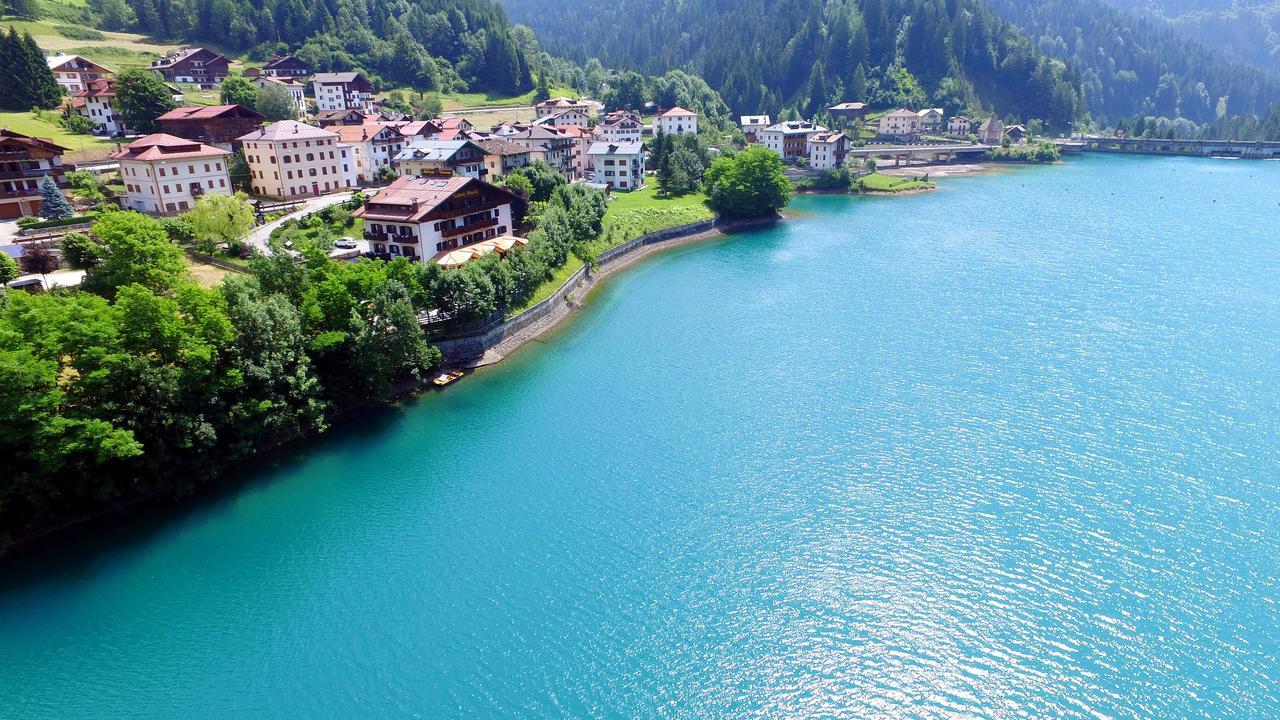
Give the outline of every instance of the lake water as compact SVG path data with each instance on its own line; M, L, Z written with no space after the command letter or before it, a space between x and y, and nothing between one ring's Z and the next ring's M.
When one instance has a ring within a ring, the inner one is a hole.
M799 197L783 225L667 252L616 276L564 330L450 389L352 423L261 468L243 483L165 517L21 558L0 576L0 718L1280 718L1280 163L1087 157L1066 164L946 180L938 193L906 198Z

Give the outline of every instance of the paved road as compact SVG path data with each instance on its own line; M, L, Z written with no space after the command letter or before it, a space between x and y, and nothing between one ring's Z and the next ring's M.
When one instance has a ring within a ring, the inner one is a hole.
M348 201L352 196L353 192L345 192L306 199L296 210L285 216L251 230L248 240L249 244L259 252L266 254L272 254L268 243L271 233L288 219L295 219L316 212L330 206Z

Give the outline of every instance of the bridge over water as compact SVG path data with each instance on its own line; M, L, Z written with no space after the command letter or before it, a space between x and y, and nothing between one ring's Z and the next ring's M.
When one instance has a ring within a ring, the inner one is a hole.
M1079 151L1105 153L1193 156L1210 157L1226 157L1252 159L1280 159L1280 142L1216 140L1174 140L1164 139L1087 137L1058 143L1064 152Z
M987 145L961 144L947 144L894 145L888 144L848 148L847 157L865 158L869 157L893 159L895 166L909 165L913 162L924 164L934 164L951 162L960 159L984 160L988 150L994 149L994 146Z

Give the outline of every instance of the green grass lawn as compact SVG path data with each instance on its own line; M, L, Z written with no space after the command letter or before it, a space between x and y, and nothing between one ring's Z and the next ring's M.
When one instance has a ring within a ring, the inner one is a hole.
M860 186L864 191L875 192L899 192L933 187L933 183L906 179L877 173L873 173L858 180Z
M57 117L58 111L47 111L48 122L37 119L31 112L0 112L0 127L6 127L20 133L47 138L70 150L64 156L64 160L71 162L101 159L116 149L116 144L111 140L94 136L69 133L53 121Z
M671 198L659 196L653 185L628 193L613 193L603 222L604 231L596 249L602 251L650 232L713 218L715 213L706 205L706 196L700 193Z
M652 187L628 193L614 193L603 221L604 231L592 248L598 253L647 233L712 218L714 214L706 204L706 196L699 193L673 198L659 197ZM576 256L570 255L567 263L537 289L526 304L508 310L508 318L515 315L551 296L583 264Z
M524 94L512 96L499 93L457 93L442 95L441 100L445 111L467 108L498 107L509 106L527 106L535 104L533 98L536 91L532 90ZM575 98L580 94L576 91L568 88L551 88L550 93L551 97L565 96Z

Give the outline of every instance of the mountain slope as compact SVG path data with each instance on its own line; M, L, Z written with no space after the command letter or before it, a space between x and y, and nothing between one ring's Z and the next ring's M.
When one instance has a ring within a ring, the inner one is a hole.
M611 0L505 0L513 19L532 26L547 48L581 61L595 56L608 65L657 74L672 68L685 68L702 76L737 113L778 112L785 107L805 115L833 100L865 100L876 104L941 105L950 112L981 107L1024 118L1039 118L1059 128L1076 119L1084 110L1077 79L1064 64L1045 58L1026 37L975 0L639 0L622 3Z
M1280 74L1280 1L1274 0L1106 0L1110 5L1165 21L1185 35L1196 39L1226 57L1251 63L1271 72Z
M1064 60L1080 72L1090 111L1098 118L1111 121L1139 114L1172 118L1183 117L1201 124L1223 115L1264 115L1272 104L1280 100L1280 79L1251 66L1230 62L1195 41L1186 38L1163 21L1141 18L1095 0L985 0L992 8L1033 37L1042 51Z

